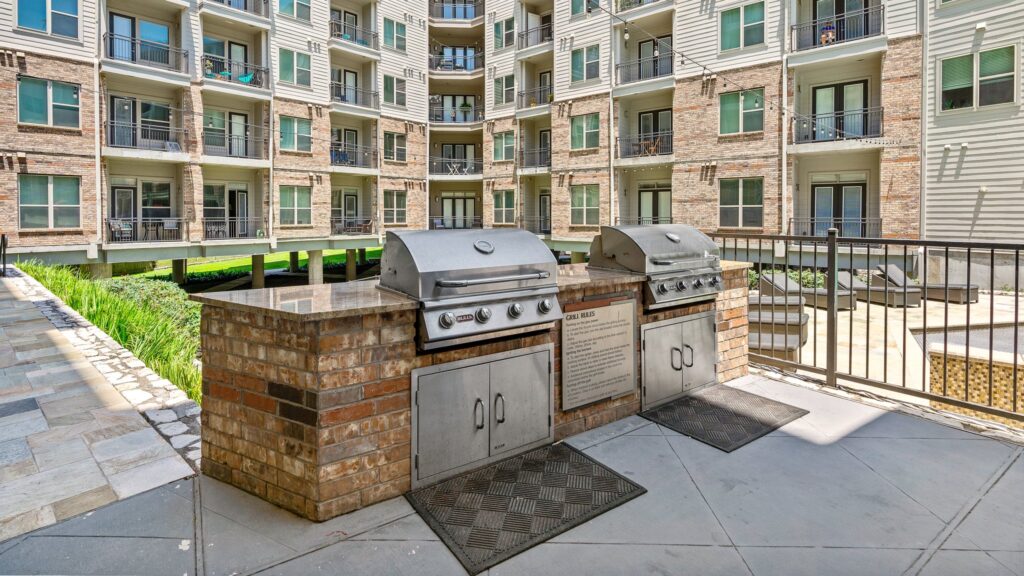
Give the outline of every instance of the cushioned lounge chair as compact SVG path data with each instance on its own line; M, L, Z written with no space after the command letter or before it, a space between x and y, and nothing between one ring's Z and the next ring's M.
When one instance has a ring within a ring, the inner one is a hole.
M888 283L893 290L902 291L904 287L923 290L924 297L930 300L947 301L952 303L963 304L977 302L979 298L979 286L975 284L939 283L928 283L923 288L918 282L907 277L901 269L893 263L888 265L878 265L877 268L881 274L878 278L882 281Z
M827 288L811 288L803 287L783 273L765 273L760 276L759 290L764 294L782 296L803 296L811 306L823 309L827 307ZM837 293L838 311L856 310L856 297L852 290L839 289Z
M920 289L910 288L897 290L883 286L870 286L852 274L848 271L839 271L837 278L837 283L842 289L854 291L858 300L895 307L905 307L920 306L922 294Z

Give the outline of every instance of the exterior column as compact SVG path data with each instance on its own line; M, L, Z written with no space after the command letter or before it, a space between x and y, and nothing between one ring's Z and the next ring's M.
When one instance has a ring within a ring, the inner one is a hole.
M308 256L308 261L307 265L308 271L308 283L311 285L323 284L323 254L322 250L311 250L307 252Z
M107 263L98 263L94 264L87 264L81 265L81 270L84 275L92 279L103 279L112 277L112 265Z
M260 289L265 287L265 256L262 254L254 254L251 258L251 274L252 278L251 285L252 289Z
M346 252L346 281L349 282L356 280L357 273L356 250L352 249L348 249Z
M580 264L585 263L585 259L586 253L582 252L578 252L574 251L575 252L571 252L571 264Z
M186 283L187 275L187 260L183 259L172 260L172 279L175 284L182 285Z
M361 266L367 264L367 252L365 248L358 249L358 261Z
M299 272L299 252L289 252L289 262L288 271L294 273Z

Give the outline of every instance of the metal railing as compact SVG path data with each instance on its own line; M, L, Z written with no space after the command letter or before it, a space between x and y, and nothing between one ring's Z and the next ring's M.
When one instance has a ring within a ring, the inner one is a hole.
M228 127L231 129L205 127L202 132L203 154L211 156L256 159L268 159L268 141L264 134L263 126L245 124L241 126L234 125ZM232 133L237 129L241 129L245 132L241 134Z
M460 107L432 106L430 109L430 121L435 123L456 124L460 124L480 122L484 120L484 110L482 106L474 107Z
M618 0L617 5L617 12L621 12L638 7L662 2L664 0Z
M617 217L616 220L617 225L646 225L669 224L673 223L673 220L671 216L657 216L655 217Z
M203 218L202 223L204 240L242 239L265 238L265 220L261 218L247 217L218 217L216 218Z
M798 24L792 26L792 45L798 51L847 42L863 38L881 35L884 31L884 5L879 4L868 8L857 10Z
M483 16L483 2L472 0L433 0L430 6L430 17L437 19L450 20L471 20Z
M429 173L433 175L461 176L466 175L479 175L483 173L483 163L481 159L468 159L440 158L434 157L430 159Z
M673 131L664 131L662 132L617 138L616 154L618 158L634 158L673 154Z
M448 229L478 229L483 228L482 217L478 216L461 216L430 216L429 229L433 230Z
M188 223L184 218L105 218L106 230L106 241L111 243L179 242L188 240Z
M214 79L261 88L267 88L269 84L268 68L249 63L234 61L215 55L204 54L202 59L203 73L204 78Z
M244 12L263 17L269 17L268 0L203 0L213 2L227 6L238 10Z
M186 146L185 129L163 125L144 122L139 123L108 121L104 123L105 141L106 145L111 147L140 149L173 152L182 152Z
M484 54L481 52L470 55L454 55L432 54L428 56L428 63L430 70L446 72L470 72L482 70L484 66Z
M802 236L808 236L825 237L830 228L836 228L840 237L853 238L877 238L881 236L882 222L881 218L831 218L795 217L790 219L790 231L793 235Z
M367 168L377 168L377 148L368 146L352 145L341 143L332 143L330 149L330 160L332 166L345 166Z
M637 60L616 65L616 76L619 85L661 77L670 76L673 72L673 60L671 52L661 55Z
M150 67L182 72L188 72L188 51L165 44L124 36L109 33L105 33L103 42L106 58L114 60L136 63Z
M6 276L7 262L7 254L8 238L6 234L2 234L0 237L0 276Z
M793 132L794 142L799 143L858 139L879 137L883 135L883 123L884 109L879 107L861 109L822 114L817 114L793 119Z
M377 32L349 24L342 21L332 20L330 23L330 30L331 38L365 47L374 50L379 50L379 36Z
M517 104L518 108L523 109L538 106L545 106L550 104L553 100L554 94L552 86L542 86L518 92L518 100Z
M330 87L332 101L376 110L380 108L379 99L379 93L376 91L359 88L336 82L331 82Z
M834 227L823 237L712 233L723 259L751 262L750 286L760 291L749 299L750 360L823 377L827 385L837 386L840 381L868 387L883 395L927 400L933 408L1024 422L1024 395L1019 382L1024 330L1020 320L1022 244L906 239L841 238Z
M551 148L541 148L530 150L522 150L520 153L520 167L525 168L537 168L550 167L552 158L551 152Z
M553 42L553 27L550 23L523 31L518 34L518 49L523 49L549 42Z
M331 217L331 234L337 236L368 235L376 233L373 218L357 217Z
M552 219L549 217L522 217L520 220L520 227L535 234L550 234L552 229Z

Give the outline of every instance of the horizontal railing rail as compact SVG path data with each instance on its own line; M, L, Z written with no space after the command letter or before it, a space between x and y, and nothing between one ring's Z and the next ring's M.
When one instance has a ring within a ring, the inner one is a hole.
M798 51L847 42L873 36L878 36L884 33L884 5L879 4L871 7L793 25L792 30L793 37L792 41L794 48Z
M330 87L332 101L376 110L380 108L379 97L379 92L347 85L336 82L331 82Z
M433 230L444 229L478 229L483 227L482 217L478 216L430 216L429 228Z
M331 234L338 236L342 235L346 236L357 235L369 235L375 233L375 219L367 217L353 217L331 216Z
M460 175L479 175L483 173L483 163L481 159L465 159L443 158L434 157L430 159L430 174L435 175L462 176Z
M268 139L264 136L265 132L262 126L252 125L232 125L228 128L219 128L205 127L202 132L203 154L211 156L253 159L268 159ZM243 133L234 133L233 130L241 130Z
M867 108L793 118L794 142L799 143L875 138L883 136L883 121L884 109L880 107Z
M126 61L151 67L179 72L188 72L188 51L165 44L136 38L108 33L104 33L104 42L105 58L113 60Z
M330 30L331 38L361 46L374 50L379 50L379 37L378 33L372 30L348 24L342 21L332 20L330 23Z
M266 236L266 225L264 219L253 217L214 217L210 218L203 218L202 223L204 240L245 239L262 238Z
M616 4L617 12L621 12L635 8L661 2L665 0L618 0Z
M142 121L144 122L126 122L108 121L104 122L105 142L108 147L127 148L173 152L180 152L186 150L186 129Z
M188 240L188 223L184 218L170 217L162 217L158 218L105 218L106 239L109 243L179 242Z
M483 16L484 7L483 2L469 0L471 1L433 0L430 5L430 15L432 18L445 20L471 20Z
M646 225L669 224L673 223L673 220L671 216L652 216L650 217L617 217L615 222L619 225Z
M618 158L633 158L673 154L673 131L664 131L662 132L617 138L616 154Z
M882 219L875 217L850 218L840 217L827 218L805 217L795 217L790 219L790 231L794 234L800 236L808 236L825 237L830 228L836 228L840 237L865 238L877 238L881 236L882 224Z
M552 156L550 148L538 148L540 149L524 150L520 151L520 166L524 168L537 168L550 167Z
M553 87L549 86L538 87L518 92L518 108L523 109L538 106L544 106L549 104L553 101L554 95Z
M367 168L377 168L377 151L376 147L338 143L332 143L330 149L331 159L331 165L336 166L345 166Z
M474 107L462 107L432 106L430 109L430 121L436 123L459 124L480 122L484 120L484 109L482 106Z
M455 55L433 54L429 55L428 60L428 65L431 70L445 72L470 72L482 70L484 66L484 55L481 51L480 53L469 55Z
M553 41L553 26L549 23L523 31L518 34L518 48L523 49Z
M662 77L669 76L673 73L673 59L671 53L666 53L661 55L632 61L616 65L616 75L619 84L624 84Z
M520 220L520 227L535 234L550 234L552 229L552 218L548 217L522 217Z
M269 17L268 0L204 0L224 5L237 10L258 16L265 17Z
M210 79L214 79L266 89L269 85L269 75L266 67L244 62L230 60L219 56L204 54L202 59L203 77Z

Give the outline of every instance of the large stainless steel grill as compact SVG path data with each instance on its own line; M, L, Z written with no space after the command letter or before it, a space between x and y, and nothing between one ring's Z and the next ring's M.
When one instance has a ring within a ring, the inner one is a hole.
M714 241L693 227L678 224L619 226L602 227L599 235L595 237L591 246L590 267L644 274L649 278L645 290L644 305L648 310L713 299L722 289L721 267L718 248Z
M406 294L420 302L418 340L420 348L426 350L549 328L563 316L557 300L557 264L550 250L534 235L523 230L504 229L469 230L407 231L388 231L382 256L380 287Z

